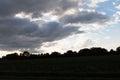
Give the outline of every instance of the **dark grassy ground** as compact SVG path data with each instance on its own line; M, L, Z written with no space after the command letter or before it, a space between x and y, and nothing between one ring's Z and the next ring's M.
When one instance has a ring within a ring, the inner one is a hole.
M55 58L51 58L28 60L22 60L4 61L0 61L0 80L120 80L120 55L118 56L119 55L113 56L114 55L110 56L98 56L80 57L73 57Z

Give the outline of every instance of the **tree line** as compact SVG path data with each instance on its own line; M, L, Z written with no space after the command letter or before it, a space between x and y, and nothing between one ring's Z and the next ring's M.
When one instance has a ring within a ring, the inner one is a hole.
M120 47L117 47L116 50L111 49L109 52L107 49L99 47L95 47L91 48L90 49L88 48L82 49L77 52L75 51L69 50L66 52L62 54L59 52L53 52L50 54L48 53L34 54L29 53L31 52L25 51L23 53L17 54L19 53L15 53L7 54L7 55L2 57L1 59L6 60L17 60L32 59L36 59L47 58L62 57L71 57L86 56L93 56L108 55L119 55L120 53Z

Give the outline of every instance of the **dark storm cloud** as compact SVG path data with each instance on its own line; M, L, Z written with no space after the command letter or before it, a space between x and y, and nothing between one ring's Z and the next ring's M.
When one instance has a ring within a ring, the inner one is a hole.
M49 41L60 40L58 39L64 38L68 36L74 34L78 34L83 32L81 31L79 31L79 27L71 26L65 26L60 24L62 23L54 22L50 22L46 24L41 25L44 26L39 30L41 30L40 33L37 34L40 34L41 37L45 38L45 40Z
M64 26L57 22L52 22L44 23L43 25L39 26L33 22L28 21L30 20L24 19L15 18L11 18L9 19L1 19L0 22L0 49L3 50L7 50L24 49L28 49L26 48L32 49L40 47L41 44L45 42L49 42L61 39L69 36L73 34L77 34L82 32L80 31L79 31L77 27L71 26L64 27Z
M58 11L63 12L68 9L70 8L77 7L78 5L78 3L73 0L0 0L0 17L6 17L13 16L17 13L22 12L29 13L33 13L34 16L40 15L42 12L48 12L52 10L57 10L58 13ZM83 0L79 0L81 1Z
M40 47L42 43L46 42L50 42L61 39L65 38L73 34L83 33L80 30L79 32L79 28L74 26L66 26L61 24L63 23L55 22L46 22L43 24L39 25L34 22L32 22L28 19L22 19L13 17L18 13L22 12L27 13L31 13L33 14L32 17L36 17L38 16L40 17L42 12L43 13L53 11L57 14L62 13L69 9L78 7L78 1L72 0L0 0L0 49L3 50L8 50L25 49L29 48L32 49ZM79 2L83 1L84 0L79 0Z
M0 0L0 50L8 50L27 49L31 49L31 51L35 49L35 48L39 48L44 42L51 42L57 40L63 39L74 34L80 34L85 32L83 31L79 31L80 27L78 27L70 25L65 25L68 23L103 23L109 20L109 16L108 18L107 16L97 12L92 12L84 11L69 15L64 15L64 11L65 12L70 9L72 9L79 10L75 8L78 8L79 2L84 4L84 1L86 0ZM60 21L48 22L43 22L42 24L31 21L28 19L23 19L25 18L19 19L21 18L15 18L15 15L18 13L22 12L26 14L28 13L32 13L33 14L32 17L36 17L36 19L38 15L40 19L42 14L46 12L52 12L60 18ZM60 14L62 15L57 15ZM64 23L66 24L63 24Z
M37 42L38 44L37 38L29 36L32 34L32 33L39 29L38 27L39 26L35 24L30 22L29 20L23 19L13 18L9 18L11 19L4 19L0 20L0 38L1 36L0 43L0 49L7 49L5 50L10 49L16 48L16 49L20 47L20 48L24 47L22 48L27 48L29 45L29 47L33 47L34 46L35 48L36 44ZM35 44L33 44L34 42Z
M108 17L108 16L101 13L100 13L93 11L82 11L75 13L76 14L65 15L60 19L60 21L67 24L68 23L82 23L86 24L93 23L98 23L103 24L111 19Z

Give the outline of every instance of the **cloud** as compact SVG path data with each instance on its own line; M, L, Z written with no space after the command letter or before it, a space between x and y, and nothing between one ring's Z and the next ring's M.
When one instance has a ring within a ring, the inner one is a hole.
M90 47L94 45L95 44L93 40L89 39L87 40L86 40L82 46L83 47Z
M39 18L42 18L44 15L44 13L48 13L50 12L54 13L51 15L57 15L59 16L63 14L70 9L74 9L78 8L78 6L82 5L83 2L84 4L84 0L46 0L30 0L32 1L27 0L23 1L24 0L4 0L0 1L0 38L1 36L0 45L0 49L3 50L9 50L28 49L33 49L41 47L41 44L45 42L51 42L57 40L63 39L74 34L79 34L84 33L78 29L81 27L78 27L70 25L64 25L60 22L58 21L50 22L52 21L46 22L41 20L41 22L39 22ZM34 21L35 18L36 19L38 18L37 22ZM32 22L32 17L33 18L33 21ZM45 17L44 19L46 19Z
M95 11L85 10L87 11L83 10L81 11L80 11L76 13L68 15L64 15L61 19L60 17L60 21L67 24L70 23L81 23L86 24L93 23L97 23L102 24L110 20L109 16L106 15Z
M120 11L116 11L114 15L113 13L113 21L110 23L115 24L120 22Z
M0 3L0 17L6 17L13 16L18 13L23 12L28 13L32 13L34 17L35 16L39 16L42 14L40 13L52 11L53 10L57 12L58 13L66 11L68 9L78 7L78 2L81 3L83 3L84 0L78 0L80 1L74 0L30 0L32 1L27 0L23 1L25 0L1 0Z
M37 42L38 42L37 38L35 37L30 36L32 35L32 33L39 29L37 25L33 23L32 24L29 20L23 19L11 18L9 19L4 19L0 20L0 38L1 36L0 45L0 49L5 49L5 50L9 49L7 50L12 49L18 49L23 47L24 48L32 47L34 46L35 47ZM32 43L35 42L35 44Z
M63 38L69 35L80 33L82 32L80 30L79 32L79 27L71 26L66 26L62 25L58 22L51 22L44 24L41 26L45 26L40 29L41 30L40 33L37 34L43 34L39 36L43 37L41 36L45 37L45 39L49 41L53 41L55 39L56 40L60 40L58 39Z
M90 3L87 3L88 7L94 8L99 7L98 4L101 3L108 1L109 0L90 0Z
M1 4L0 8L0 12L1 10L0 16L4 16L3 17L7 16L11 16L17 13L22 12L30 13L34 13L34 14L42 11L46 11L46 10L51 8L55 6L52 5L56 3L56 0L33 0L29 1L29 0L24 1L14 0L3 0L5 1L0 1L0 6Z
M30 21L31 20L26 19L14 18L9 18L5 19L0 19L0 38L1 36L0 45L0 49L3 50L10 50L27 49L34 49L40 47L42 43L46 42L50 42L61 39L65 38L73 34L79 34L83 32L79 31L79 28L78 27L70 26L65 26L60 24L62 23L56 22L47 22L38 26L39 25L35 23Z
M10 50L27 49L31 49L31 51L33 51L37 48L39 48L43 46L42 44L48 42L50 43L55 41L67 38L72 35L85 33L84 32L80 30L82 26L77 25L77 23L84 24L92 24L96 23L99 24L103 24L109 21L110 19L110 17L97 11L85 10L78 11L80 7L81 8L84 7L84 6L86 3L89 8L92 7L89 5L93 5L97 6L97 4L108 0L88 0L92 3L88 4L86 0L0 0L0 44L0 50L4 50L6 51ZM75 23L77 26L69 24L70 23Z
M115 7L120 10L120 5L119 5L117 6Z

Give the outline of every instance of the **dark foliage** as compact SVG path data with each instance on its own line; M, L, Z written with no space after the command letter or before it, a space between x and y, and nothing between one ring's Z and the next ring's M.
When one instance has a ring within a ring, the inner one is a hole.
M38 54L30 54L30 52L26 51L25 50L22 54L21 52L20 55L18 53L14 53L6 55L7 56L2 57L2 59L9 60L15 60L19 59L17 60L31 59L35 59L46 58L61 57L70 57L85 56L93 56L108 55L119 55L120 53L120 47L116 48L116 50L115 52L112 48L110 51L108 51L104 48L98 47L94 47L89 49L87 48L79 50L81 51L75 52L77 51L68 50L66 53L62 54L58 52L52 52L51 54L47 53L43 54L44 53L40 54L36 55Z
M59 57L61 54L62 53L56 52L52 52L50 56L53 57Z
M78 53L79 56L87 56L91 54L91 53L90 49L86 49L88 48L84 49L81 49Z
M77 52L72 52L74 51L71 50L67 51L67 52L63 54L63 56L68 57L73 56L77 56Z
M120 54L120 48L119 46L116 50L117 54Z

